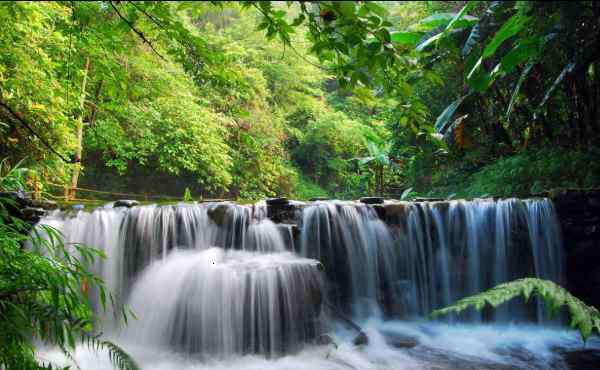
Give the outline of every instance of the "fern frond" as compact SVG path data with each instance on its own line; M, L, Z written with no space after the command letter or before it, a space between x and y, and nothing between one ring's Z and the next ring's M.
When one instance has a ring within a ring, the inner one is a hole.
M133 358L124 350L113 342L106 340L99 339L99 336L88 336L84 338L84 342L91 348L96 351L102 348L106 349L108 352L109 358L111 362L117 369L122 370L141 370Z
M433 318L453 313L459 313L469 308L473 307L479 311L487 305L495 307L518 296L523 296L527 301L532 294L542 297L548 311L552 315L556 314L562 306L566 306L570 316L570 326L578 330L585 342L594 332L600 335L600 313L596 308L589 306L571 294L565 289L551 281L535 278L525 278L501 284L489 290L462 299L447 307L432 312L429 316Z

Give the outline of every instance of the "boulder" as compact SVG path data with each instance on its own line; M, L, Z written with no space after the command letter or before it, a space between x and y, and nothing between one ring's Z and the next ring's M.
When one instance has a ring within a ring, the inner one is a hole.
M287 205L289 204L289 200L285 197L280 197L276 198L270 198L266 199L266 204L269 206L276 206Z
M383 332L384 337L387 344L393 347L398 348L413 348L419 344L418 338L410 336L399 333L393 332Z
M134 200L118 200L116 201L115 201L113 206L114 208L123 207L132 208L130 207L136 206L140 204L138 201Z
M563 356L565 362L569 365L571 369L599 370L600 370L600 351L595 349L583 349L579 350L571 351L565 353Z
M369 343L369 339L367 335L362 330L353 340L353 344L357 346L360 346L365 345Z
M332 337L326 334L323 334L318 337L317 337L315 342L316 342L317 345L328 345L332 344L337 347L337 346L335 342Z
M208 215L216 225L221 226L223 226L225 222L227 210L228 210L229 206L227 203L223 203L219 204L216 204L215 206L208 209L207 212Z
M383 204L384 202L384 198L382 197L363 197L359 199L360 202L364 204Z
M23 216L22 218L26 221L36 223L44 216L46 212L45 210L41 208L26 207L21 211Z

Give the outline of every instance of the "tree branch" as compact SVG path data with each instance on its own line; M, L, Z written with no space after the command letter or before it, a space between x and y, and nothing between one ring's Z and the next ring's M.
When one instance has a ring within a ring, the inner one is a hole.
M143 32L137 29L133 23L123 16L116 6L114 5L112 1L109 1L110 6L111 6L121 20L125 22L133 32L137 34L142 40L145 43L150 47L152 51L164 61L166 61L166 58L165 58L158 52L154 46L145 36Z
M24 119L7 104L4 101L0 100L0 107L2 107L18 122L23 126L45 146L52 152L57 155L60 159L66 163L77 163L77 161L68 159L65 157L55 149L33 129L29 123Z

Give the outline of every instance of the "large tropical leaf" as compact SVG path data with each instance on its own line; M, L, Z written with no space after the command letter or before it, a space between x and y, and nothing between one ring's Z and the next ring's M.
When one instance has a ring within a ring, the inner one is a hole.
M468 94L461 97L450 104L438 117L434 126L435 131L443 134L447 129L448 123L454 114L457 109L464 100L466 98L470 95Z
M462 52L463 57L465 57L470 54L473 49L479 42L481 37L480 29L480 25L479 23L473 26L471 30L471 31L463 47Z
M445 30L443 31L446 32L457 27L460 25L463 18L468 17L467 12L474 8L477 5L478 1L468 1L463 7L450 21L447 25ZM470 17L476 20L478 19L474 17Z
M467 8L465 12L461 15L458 13L437 13L423 19L416 24L414 28L425 31L430 30L437 28L441 26L446 26L453 21L452 28L462 28L471 26L477 23L478 19L477 17L469 16L465 14L470 8Z
M440 32L428 38L419 44L417 45L416 50L419 52L421 52L431 45L444 37L444 33Z
M520 13L518 13L509 18L501 27L495 34L491 41L487 44L484 50L482 55L484 59L494 55L499 46L505 41L511 37L515 36L518 33L525 27L530 20L530 17Z
M510 121L510 117L514 103L515 103L522 84L526 79L535 63L530 61L521 73L514 90L511 95L511 98L507 107L506 114L505 118L507 122Z
M570 63L566 65L550 87L547 91L541 103L539 104L538 109L544 106L549 99L556 88L563 80L567 73L569 73L573 71L575 67L575 62L570 62Z
M419 42L423 36L423 34L419 32L401 31L397 31L395 32L391 32L390 37L391 35L391 42L395 44L405 45L410 46L416 46Z

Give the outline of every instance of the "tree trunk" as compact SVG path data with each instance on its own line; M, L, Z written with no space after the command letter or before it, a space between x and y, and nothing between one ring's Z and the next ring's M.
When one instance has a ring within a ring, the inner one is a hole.
M72 172L69 199L74 199L76 196L76 190L81 169L82 150L83 142L83 124L84 108L86 93L86 88L90 64L90 59L87 57L81 88L81 92L79 105L80 111L76 121L76 129L77 139L75 155L75 161Z

